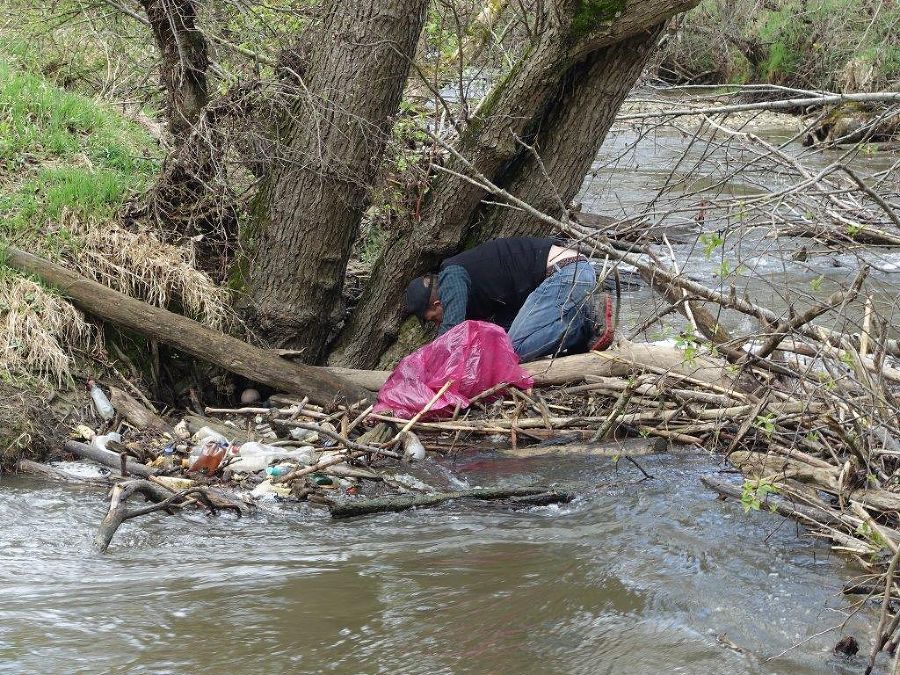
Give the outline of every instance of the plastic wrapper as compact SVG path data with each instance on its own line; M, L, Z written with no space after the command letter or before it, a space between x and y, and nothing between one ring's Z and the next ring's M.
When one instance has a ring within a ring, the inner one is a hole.
M469 406L471 399L503 382L524 390L533 386L533 379L519 364L519 360L505 331L493 323L469 320L456 326L440 337L402 359L379 392L375 411L392 413L397 416L408 419L418 414L448 381L453 382L424 415L422 419L437 419L451 416L458 405L461 410Z

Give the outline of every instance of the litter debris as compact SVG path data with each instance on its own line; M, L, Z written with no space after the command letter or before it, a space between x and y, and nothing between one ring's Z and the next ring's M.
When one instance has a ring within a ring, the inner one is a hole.
M92 378L87 382L91 398L97 412L104 420L109 421L115 417L115 409L103 391Z

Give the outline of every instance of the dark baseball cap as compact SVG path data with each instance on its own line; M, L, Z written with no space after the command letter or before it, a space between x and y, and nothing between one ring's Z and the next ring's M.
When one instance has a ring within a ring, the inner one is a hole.
M407 316L414 314L421 320L425 321L425 312L429 307L431 299L433 277L428 276L414 278L407 287L405 294L404 311L404 315Z

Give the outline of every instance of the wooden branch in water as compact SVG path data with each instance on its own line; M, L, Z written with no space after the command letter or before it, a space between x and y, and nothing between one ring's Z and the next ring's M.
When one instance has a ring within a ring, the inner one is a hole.
M80 476L68 473L53 466L36 462L26 459L22 459L17 462L16 467L17 472L59 482L97 486L108 486L110 482L108 478L96 478Z
M67 441L64 446L65 451L84 459L91 460L115 470L121 470L122 464L122 456L115 452L98 448L75 441ZM146 478L157 473L154 469L128 458L126 462L126 468L129 473Z
M793 519L807 526L822 528L831 539L843 546L854 550L859 553L866 554L877 552L871 544L862 540L834 529L830 524L828 514L821 513L812 508L796 504L792 505L783 500L768 496L760 511L772 509L781 516ZM708 487L724 497L729 497L740 500L742 496L742 488L712 476L701 476L701 481Z
M94 544L100 552L106 552L117 529L125 521L147 514L162 510L173 513L172 508L177 507L186 497L194 495L214 513L217 509L207 497L205 488L193 487L176 493L172 493L159 485L145 480L129 480L115 485L112 491L109 510L100 525L94 540ZM155 502L150 506L131 510L127 510L127 500L136 493L143 495L148 501Z
M5 264L21 272L38 276L55 287L83 310L95 316L135 331L235 373L285 392L308 395L313 400L327 405L338 399L350 401L371 400L371 392L325 369L295 363L273 356L270 352L208 328L186 317L132 298L52 262L10 246L6 250Z
M557 502L567 502L573 500L575 493L544 487L529 487L525 488L479 488L463 491L378 498L378 499L354 501L336 504L331 507L332 518L346 518L377 513L401 511L416 507L432 506L456 499L470 499L491 500L540 495L557 495Z
M668 444L662 437L653 439L629 439L634 442L618 443L577 443L561 445L545 445L503 450L499 453L504 456L519 458L546 457L551 456L572 456L581 457L590 456L613 457L642 456L667 453Z

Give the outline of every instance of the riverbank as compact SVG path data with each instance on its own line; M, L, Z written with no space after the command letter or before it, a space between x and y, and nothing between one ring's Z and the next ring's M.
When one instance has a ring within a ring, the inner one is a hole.
M748 1L706 0L681 18L664 46L659 73L665 79L681 83L767 83L811 90L844 92L895 90L900 78L900 11L894 6L872 1L803 2L790 0L762 4Z

